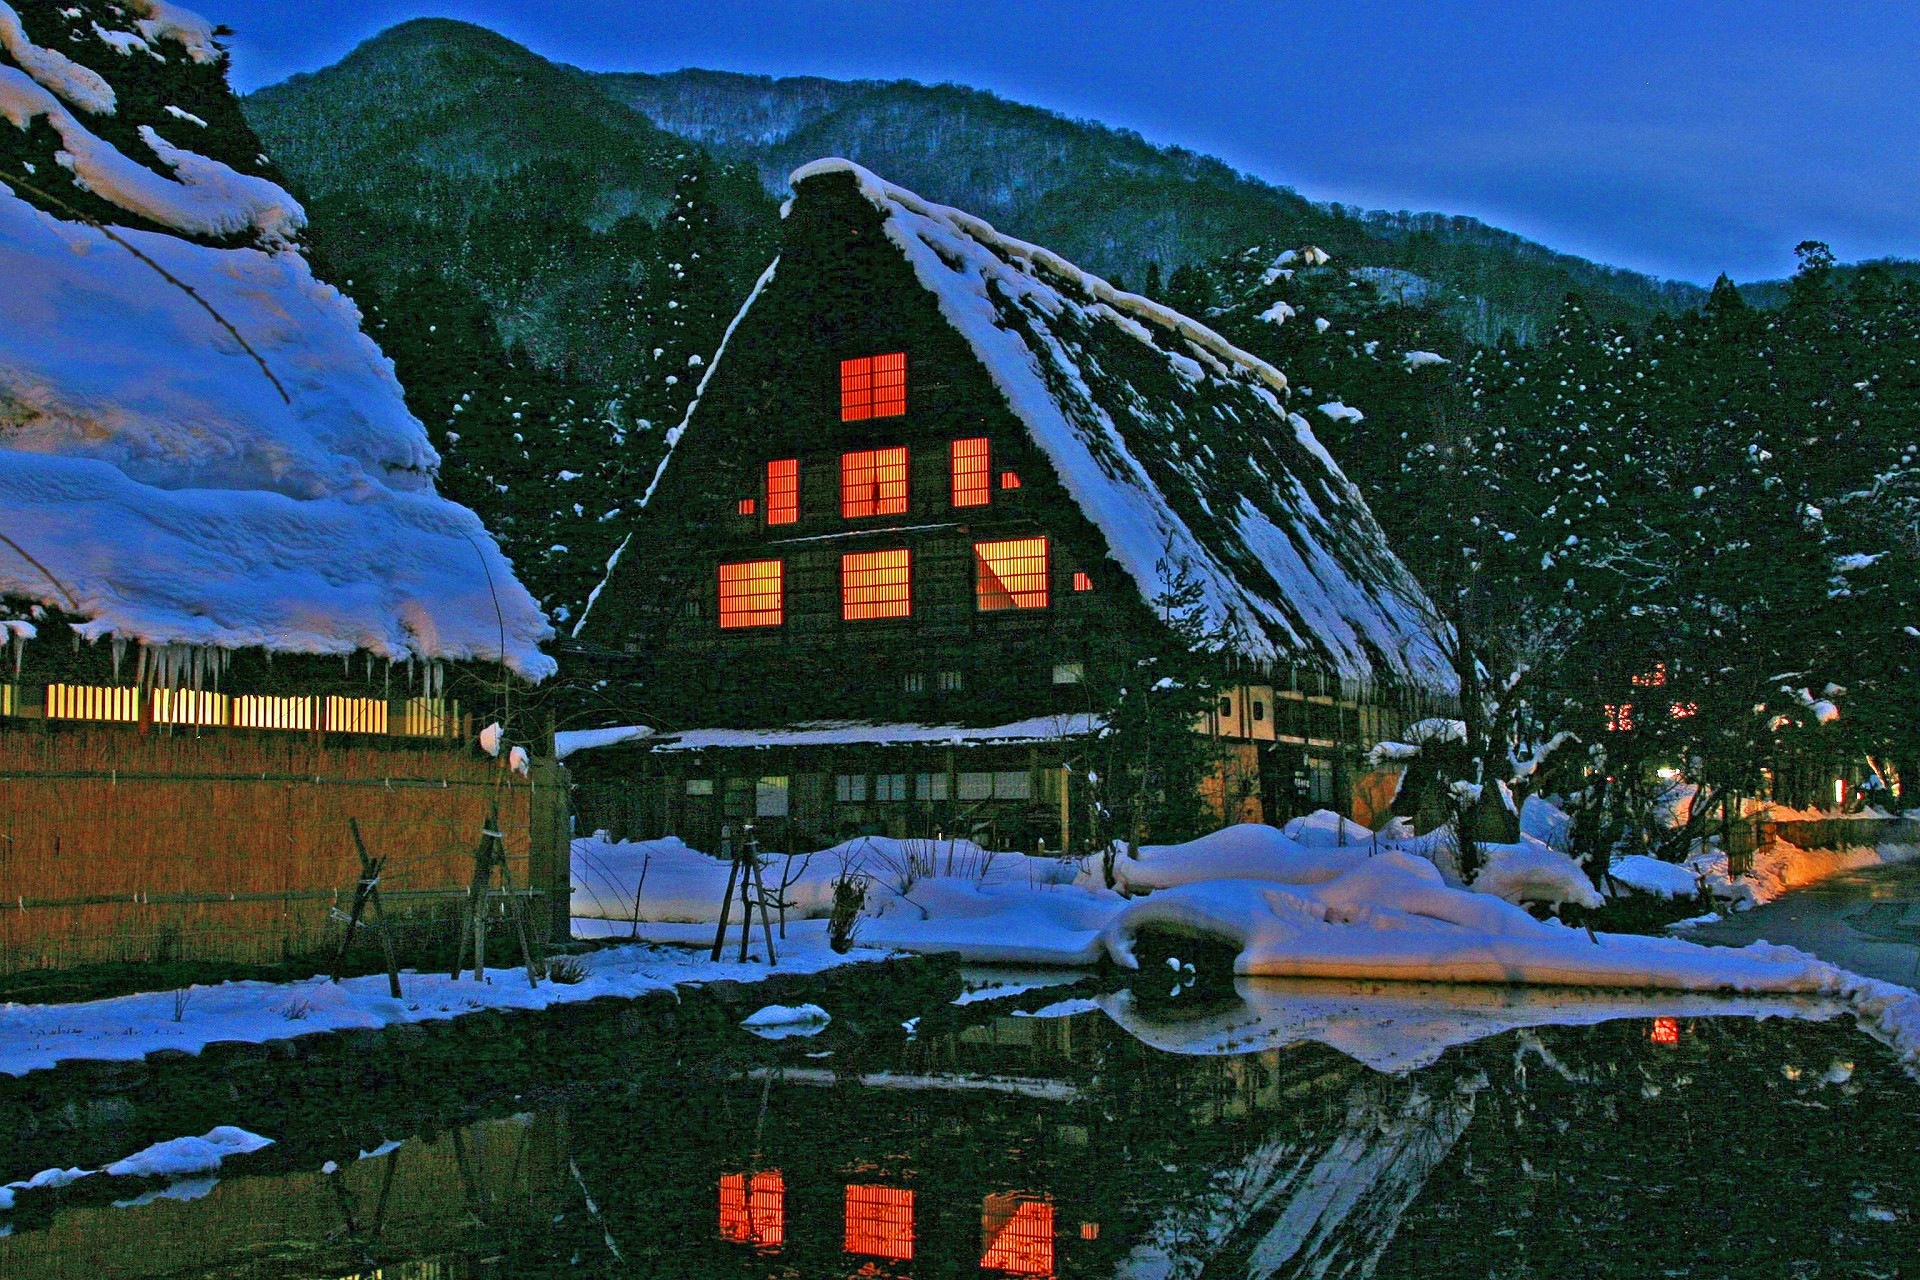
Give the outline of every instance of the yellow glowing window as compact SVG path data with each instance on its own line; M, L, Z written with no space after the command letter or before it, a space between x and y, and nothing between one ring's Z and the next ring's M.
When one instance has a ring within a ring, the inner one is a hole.
M203 690L156 688L152 692L152 718L155 723L204 727L225 726L229 721L228 697L222 693Z
M1001 471L999 482L999 487L1003 490L1015 490L1021 488L1021 480L1015 471Z
M843 619L848 620L905 617L911 614L910 550L900 549L842 555Z
M756 500L752 498L746 498L740 500L737 505L738 514L743 515L754 515L756 508Z
M912 1260L914 1245L914 1191L884 1186L847 1185L845 1202L845 1251L866 1256L897 1260Z
M129 687L89 686L55 684L47 686L45 715L50 719L61 719L134 722L140 719L140 690Z
M902 447L850 452L842 456L842 500L843 516L849 518L904 513L908 508L907 450Z
M1089 574L1083 571L1075 571L1072 580L1072 591L1077 592L1090 592L1093 588L1093 584Z
M982 1214L982 1245L981 1268L1021 1276L1052 1276L1054 1272L1055 1213L1053 1204L1047 1201L1001 1194L984 1197Z
M416 697L406 700L395 732L403 736L426 737L457 737L460 729L459 701L447 699Z
M781 525L795 523L798 519L798 466L796 458L768 461L766 475L766 521L768 525Z
M987 504L990 500L989 441L985 438L955 440L951 447L952 477L952 506L961 507Z
M764 1171L748 1177L743 1174L723 1175L719 1185L719 1232L724 1240L776 1248L784 1243L784 1177L780 1171Z
M904 352L886 354L841 361L841 420L848 421L903 415L906 411L906 356Z
M718 570L719 592L719 626L724 629L780 625L783 621L783 562L778 560L720 564Z
M310 730L316 728L316 698L301 696L245 695L231 699L232 723L235 727L283 730Z
M384 699L330 696L325 701L325 726L327 731L384 734L389 732L389 707Z
M1048 577L1048 543L1045 537L976 543L977 583L977 605L981 611L1045 608L1049 602Z

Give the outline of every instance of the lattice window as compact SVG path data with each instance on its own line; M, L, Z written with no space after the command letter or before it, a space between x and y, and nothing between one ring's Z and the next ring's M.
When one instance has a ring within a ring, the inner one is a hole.
M54 684L48 686L46 694L46 718L51 719L138 722L140 714L140 692L137 688Z
M235 727L280 730L311 730L315 728L318 710L316 698L303 696L243 695L232 699L232 723Z
M776 1247L785 1243L784 1201L785 1195L784 1177L780 1171L765 1171L751 1175L750 1179L744 1174L722 1175L719 1185L719 1231L722 1239L764 1247Z
M1629 732L1635 729L1634 706L1630 703L1608 704L1603 707L1606 729L1610 732Z
M1075 571L1072 578L1072 590L1077 593L1093 591L1093 585L1090 575L1084 571Z
M850 775L836 775L836 801L842 803L865 803L869 795L869 778L866 774Z
M977 581L977 605L981 611L1044 608L1049 604L1048 543L1045 537L976 543Z
M1000 472L999 487L1003 490L1016 490L1021 488L1021 480L1016 472L1008 470Z
M902 774L879 774L874 777L874 797L877 801L888 802L909 800L908 775Z
M903 415L906 411L906 356L904 352L842 360L841 365L841 421L852 421Z
M951 446L951 502L955 508L988 504L991 497L989 443L987 437L955 440Z
M724 629L781 625L784 619L783 562L778 560L720 564L718 568L719 626Z
M903 617L911 615L910 551L899 549L842 555L843 620L857 620Z
M325 703L325 727L328 731L379 734L388 734L389 708L385 699L360 698L329 695Z
M401 736L446 738L457 736L460 722L459 704L457 700L416 697L407 700L404 705L398 731Z
M151 692L153 721L157 724L209 727L225 726L229 723L230 711L228 695L207 690L156 688Z
M766 470L766 523L771 526L796 523L798 519L798 459L781 459L768 462Z
M737 513L748 517L756 513L756 500L752 498L744 498L737 503Z
M1055 1212L1052 1202L1007 1194L985 1196L982 1209L982 1247L980 1268L1020 1276L1053 1276L1055 1260Z
M852 518L903 513L908 510L908 455L904 446L884 449L850 452L842 456L842 505L844 518Z
M848 1185L846 1189L844 1247L846 1252L872 1257L899 1260L912 1260L914 1251L914 1191L886 1186Z

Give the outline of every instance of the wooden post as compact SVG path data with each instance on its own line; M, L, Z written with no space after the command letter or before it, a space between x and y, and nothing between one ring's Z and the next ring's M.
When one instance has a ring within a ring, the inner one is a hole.
M710 962L718 962L722 954L736 879L740 870L739 862L732 857L730 837L723 837L723 851L728 855L730 864L729 879L723 896L713 945L710 956Z

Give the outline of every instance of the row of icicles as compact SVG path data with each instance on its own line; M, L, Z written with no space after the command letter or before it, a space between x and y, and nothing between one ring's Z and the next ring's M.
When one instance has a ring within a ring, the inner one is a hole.
M128 648L133 646L133 681L136 686L219 690L221 679L230 666L234 650L221 647L189 644L148 644L109 636L115 683L119 682L128 658ZM437 699L445 694L447 664L439 659L401 660L408 694ZM392 695L396 662L363 652L365 682L372 685L378 672L384 695ZM16 633L12 638L15 679L20 675L24 638ZM342 655L343 673L350 677L354 654ZM77 631L72 638L77 653L81 638ZM269 667L274 655L269 649L265 653Z

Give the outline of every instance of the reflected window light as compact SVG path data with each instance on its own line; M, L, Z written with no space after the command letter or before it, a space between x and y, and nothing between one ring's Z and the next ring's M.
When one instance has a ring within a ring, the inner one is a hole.
M1018 1276L1051 1277L1054 1273L1054 1205L1048 1200L1012 1194L998 1194L984 1197L982 1213L982 1249L980 1268Z
M1659 1017L1654 1019L1650 1035L1651 1041L1656 1044L1677 1045L1679 1041L1679 1026L1677 1018L1669 1017Z
M847 1185L845 1194L844 1247L847 1253L894 1260L911 1260L914 1255L914 1192L906 1189L869 1185Z
M784 1176L779 1170L754 1173L750 1178L744 1174L729 1174L721 1177L719 1187L719 1233L724 1240L764 1247L776 1247L784 1244Z

